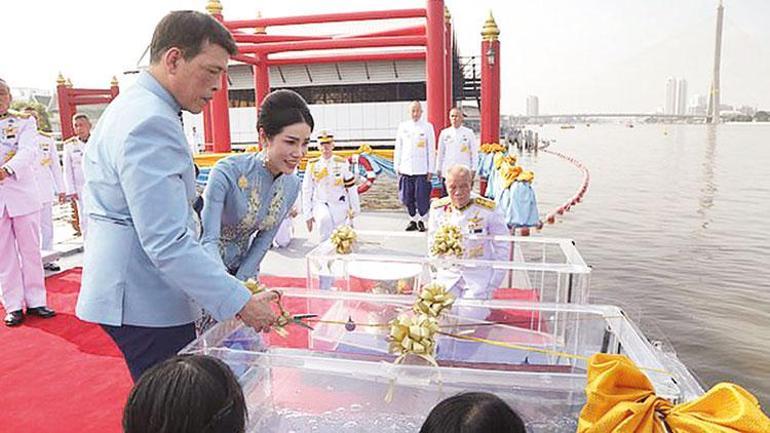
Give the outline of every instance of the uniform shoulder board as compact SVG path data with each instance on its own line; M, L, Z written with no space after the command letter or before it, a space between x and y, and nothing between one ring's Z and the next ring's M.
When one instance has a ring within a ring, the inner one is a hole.
M474 203L483 207L490 209L495 209L496 205L496 203L492 200L482 197L478 197L474 198Z
M308 164L310 164L318 162L320 159L320 157L315 157L317 158L313 158L308 160Z
M53 134L45 131L39 130L38 129L38 133L43 136L50 138L54 137L53 136Z
M335 162L345 162L346 160L345 158L337 155L334 155L333 157Z
M430 207L435 208L445 206L450 204L451 203L451 199L447 196L439 199L433 200Z
M30 118L32 116L30 114L13 110L8 110L9 114L10 114L15 117L19 118L26 119Z
M344 179L344 184L343 184L345 188L349 188L355 186L355 180L356 182L355 176L351 176L350 178Z

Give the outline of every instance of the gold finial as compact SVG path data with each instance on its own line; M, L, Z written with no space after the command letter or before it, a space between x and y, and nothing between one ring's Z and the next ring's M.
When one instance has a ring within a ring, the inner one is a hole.
M57 84L57 86L65 85L66 83L66 81L61 72L59 72L56 82Z
M206 6L206 8L207 12L211 15L221 15L223 8L221 2L218 0L209 0Z
M500 33L500 31L496 24L491 9L489 15L483 27L481 34L483 40L489 41L493 41L497 40Z
M448 6L445 5L444 9L444 13L445 23L450 23L451 21L451 14L449 9Z
M73 86L73 85L72 81L68 78L67 77L65 83L66 87L72 88Z
M111 83L111 87L117 87L119 85L118 78L117 80L116 76L113 76L110 85Z
M255 30L255 34L266 34L266 30L265 27L256 27ZM262 18L262 14L261 11L257 11L257 17L255 18L259 19Z

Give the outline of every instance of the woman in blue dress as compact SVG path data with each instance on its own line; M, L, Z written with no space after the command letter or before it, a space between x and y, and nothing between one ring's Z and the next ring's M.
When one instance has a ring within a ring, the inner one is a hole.
M262 151L258 153L246 153L230 156L219 161L210 172L204 195L204 203L201 215L203 231L201 242L210 254L220 259L229 272L241 280L256 278L259 272L260 263L272 243L281 222L288 214L297 197L301 183L294 171L306 153L314 122L306 103L301 96L291 90L278 90L269 94L262 103L257 125Z

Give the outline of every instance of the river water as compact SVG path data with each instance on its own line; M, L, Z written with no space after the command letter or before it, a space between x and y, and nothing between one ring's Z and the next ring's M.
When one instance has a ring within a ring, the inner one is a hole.
M564 130L556 126L535 127L542 137L556 139L549 149L575 157L590 169L591 181L584 201L565 214L561 221L545 227L541 236L572 237L593 271L591 278L591 302L621 305L650 338L666 340L707 388L723 380L739 383L758 397L766 411L770 406L770 198L770 124L680 125L644 125L592 124ZM521 164L536 171L536 188L542 216L573 194L583 175L562 159L542 152L521 158Z

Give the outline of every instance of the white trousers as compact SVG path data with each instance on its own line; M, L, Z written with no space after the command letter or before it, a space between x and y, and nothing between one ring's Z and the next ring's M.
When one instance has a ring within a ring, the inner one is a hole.
M279 248L287 247L290 243L292 239L293 235L293 219L287 216L281 223L278 229L274 238L274 245Z
M345 202L341 202L340 205L335 204L319 203L314 205L313 210L313 216L318 227L321 242L329 239L334 229L341 225L345 224L347 217L348 204Z
M20 216L10 217L7 210L3 210L0 219L0 275L0 291L6 312L21 310L25 304L29 308L46 306L46 293L44 283L44 274L40 249L40 218L39 211Z
M41 249L50 251L53 250L53 221L52 208L53 204L50 202L42 203L42 208L40 212L40 227Z

